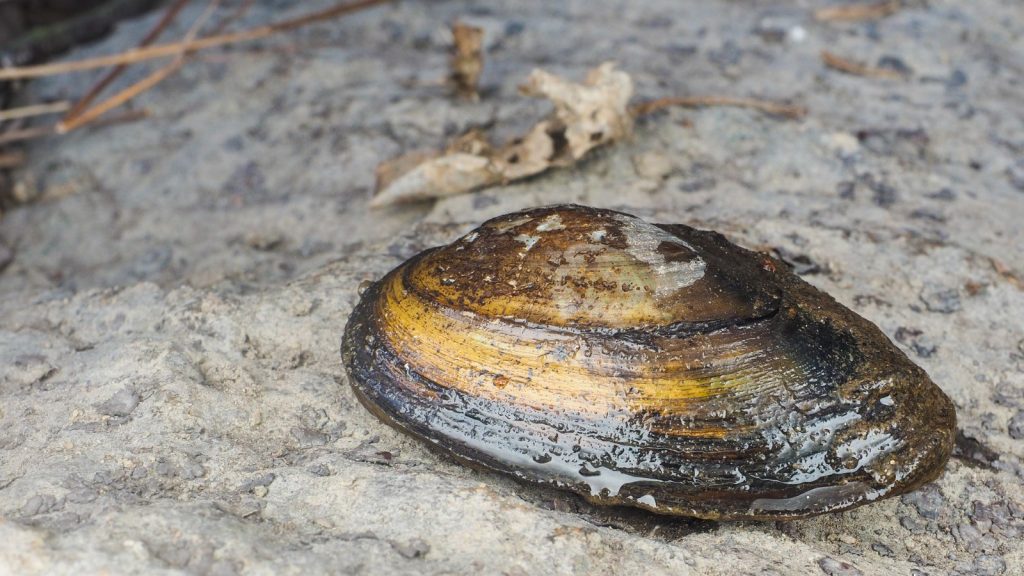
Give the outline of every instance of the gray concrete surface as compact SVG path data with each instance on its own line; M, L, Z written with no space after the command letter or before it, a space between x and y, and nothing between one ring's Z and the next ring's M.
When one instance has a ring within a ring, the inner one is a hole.
M35 143L19 180L37 200L3 216L0 234L16 253L0 277L0 573L391 574L1022 574L1024 563L1024 289L1024 191L1024 12L1018 0L908 2L904 10L877 23L825 24L811 19L812 1L602 2L405 2L252 44L202 53L176 76L141 98L152 118ZM647 218L717 229L744 246L778 250L809 280L882 327L956 401L963 434L960 450L940 480L913 494L840 514L781 524L700 523L597 510L572 497L453 465L382 425L358 405L346 383L338 352L342 328L362 280L376 278L423 247L449 241L489 217L523 207L567 201L621 209ZM522 130L547 111L546 104L517 96L516 86L536 66L576 78L608 58L633 75L640 97L717 94L797 99L811 108L807 119L793 122L738 109L671 110L639 122L634 138L571 168L510 186L426 204L368 212L376 163L410 149L437 146L468 127L494 121L503 135ZM480 103L456 102L444 89L450 21L457 17L486 28L487 60ZM823 48L873 64L902 65L910 72L905 80L859 78L824 69L818 55ZM131 46L158 15L123 24L113 36L70 57L112 52ZM75 96L90 84L92 75L54 77L33 85L33 98ZM245 19L250 25L327 3L262 2ZM171 32L180 36L202 6L195 6Z

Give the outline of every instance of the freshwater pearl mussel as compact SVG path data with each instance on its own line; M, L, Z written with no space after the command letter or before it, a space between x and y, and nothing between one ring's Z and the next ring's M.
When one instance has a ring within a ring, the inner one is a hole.
M952 450L956 416L950 399L875 326L794 275L779 260L735 246L719 234L679 225L655 225L625 213L564 204L496 217L447 246L425 250L365 289L345 329L341 354L359 400L381 420L470 465L572 490L598 504L631 505L660 513L714 519L789 519L846 509L911 490L939 476Z

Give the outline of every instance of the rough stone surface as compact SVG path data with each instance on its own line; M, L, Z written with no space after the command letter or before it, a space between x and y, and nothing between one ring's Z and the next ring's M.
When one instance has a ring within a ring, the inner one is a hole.
M0 274L0 574L186 573L786 574L1021 574L1024 563L1024 445L1017 439L1024 402L1024 290L1024 204L1020 159L1024 150L1024 29L1018 0L907 2L899 13L875 23L827 24L811 19L812 2L683 2L404 2L248 45L206 52L139 101L154 114L143 122L81 132L35 144L18 180L37 201L5 215L0 234L13 259ZM342 328L363 280L373 279L421 249L451 240L490 216L530 206L568 201L620 209L651 219L717 229L745 246L777 251L814 283L880 326L955 399L966 445L941 478L920 492L840 514L781 524L710 524L596 510L577 499L450 463L384 426L358 405L346 383L338 352ZM739 109L670 110L638 122L635 137L578 165L521 183L442 201L367 213L376 163L415 148L435 147L469 127L494 121L502 134L522 131L547 109L516 94L516 87L536 65L576 78L608 58L633 75L639 96L718 94L798 99L810 107L809 117L794 123ZM447 73L448 23L458 17L485 30L487 59L480 103L456 101L439 84ZM826 70L818 58L822 49L905 72L905 80L859 78ZM133 45L158 15L148 15L74 56L107 53ZM79 95L93 75L53 77L33 86L35 98ZM262 2L245 17L250 25L327 4ZM202 6L195 5L169 33L181 35Z

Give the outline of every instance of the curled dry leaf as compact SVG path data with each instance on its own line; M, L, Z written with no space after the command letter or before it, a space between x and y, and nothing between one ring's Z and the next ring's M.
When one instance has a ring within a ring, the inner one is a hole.
M584 84L577 84L540 70L535 70L521 89L524 94L544 97L552 101L556 109L551 116L539 122L523 136L499 147L493 147L482 132L472 131L458 138L441 154L415 152L384 163L377 170L377 193L371 202L374 207L465 193L479 188L532 176L550 168L570 166L595 148L618 140L632 133L632 117L627 105L634 89L628 74L615 69L614 63L605 63L589 72Z
M561 125L553 127L562 129L572 158L578 160L594 147L620 139L632 131L632 117L628 110L628 103L633 91L632 81L628 74L615 70L613 63L605 63L588 73L585 85L575 84L540 70L535 70L521 90L527 95L542 96L552 100L556 107L555 118Z
M479 98L477 90L479 78L483 69L483 29L457 22L452 25L453 45L450 80L459 96L474 101Z
M371 202L372 207L435 198L470 190L500 182L502 178L491 158L492 149L484 134L473 129L452 142L444 152L424 151L415 151L385 162L378 166L376 173L378 193Z

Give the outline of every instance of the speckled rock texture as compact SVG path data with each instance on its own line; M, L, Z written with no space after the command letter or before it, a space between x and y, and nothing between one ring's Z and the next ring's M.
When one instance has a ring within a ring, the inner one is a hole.
M403 2L251 44L201 53L179 74L140 98L152 118L37 142L17 179L39 199L4 215L0 235L14 257L0 275L0 573L387 574L1023 574L1024 559L1024 160L1024 15L1018 0L912 1L884 21L848 24L815 22L812 2L588 2ZM942 478L917 492L845 513L786 523L710 523L596 509L574 496L530 487L451 463L380 423L358 404L346 380L337 349L361 281L376 278L423 248L448 242L488 218L511 210L572 201L626 211L647 219L717 229L742 246L776 252L806 279L880 326L956 403L961 431L956 454ZM639 97L710 94L792 99L810 107L806 119L791 122L740 109L668 110L638 121L634 137L577 165L509 186L424 204L368 211L375 165L408 150L435 147L472 126L494 123L499 135L518 133L549 111L547 104L518 96L516 87L535 66L580 80L589 68L611 58L634 77ZM452 19L483 27L487 60L478 103L458 101L444 88ZM820 50L905 71L904 79L862 78L824 68ZM113 52L132 46L160 14L148 15L71 57ZM32 85L32 98L77 96L94 80L87 74L50 78ZM259 2L244 19L251 25L326 5L321 2ZM180 36L203 7L198 2L170 32Z

